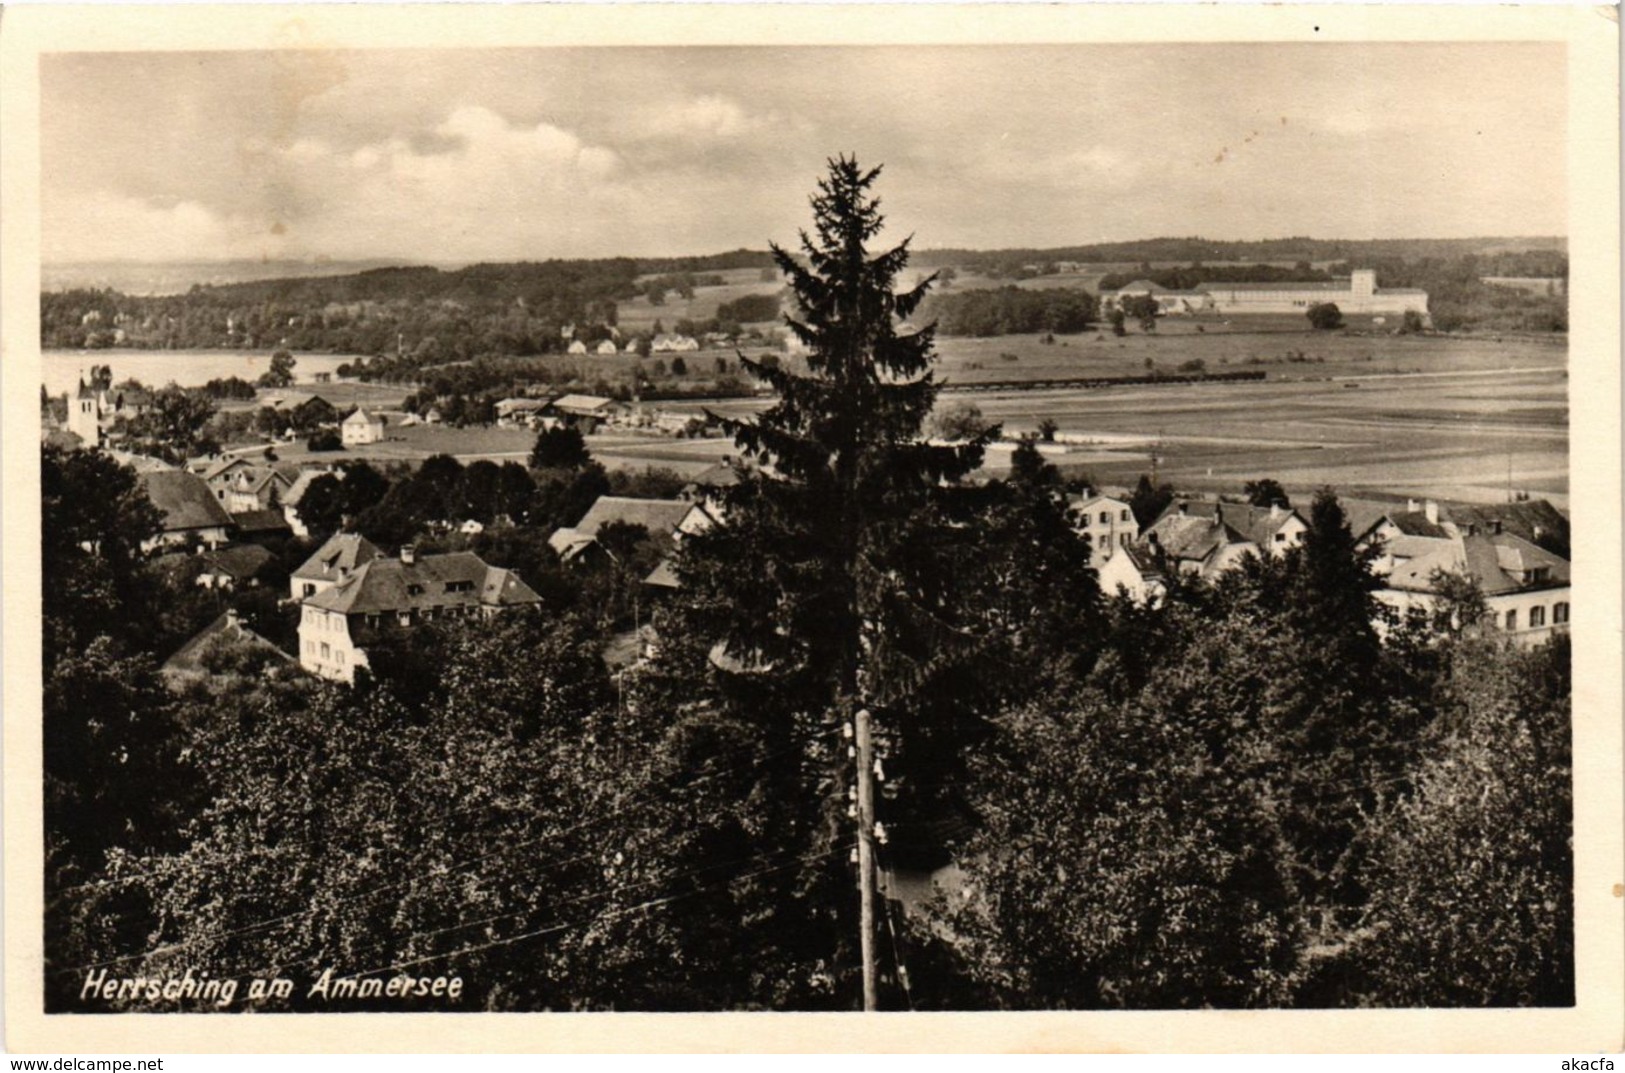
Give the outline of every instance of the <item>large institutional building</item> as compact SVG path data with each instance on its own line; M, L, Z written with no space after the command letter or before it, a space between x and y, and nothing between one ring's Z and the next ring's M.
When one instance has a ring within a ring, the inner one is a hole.
M1348 280L1321 282L1237 283L1225 282L1204 283L1189 291L1175 291L1143 278L1100 296L1102 311L1118 306L1125 298L1149 295L1156 297L1162 314L1244 314L1305 313L1310 306L1322 303L1334 303L1343 314L1401 315L1413 310L1425 318L1428 314L1428 292L1416 289L1378 288L1374 270L1355 270Z

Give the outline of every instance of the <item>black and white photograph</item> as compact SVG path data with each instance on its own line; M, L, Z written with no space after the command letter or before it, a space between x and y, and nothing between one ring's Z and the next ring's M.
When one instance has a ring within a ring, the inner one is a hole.
M136 1015L323 1014L1553 1010L1585 1006L1576 874L1616 876L1618 824L1589 829L1604 870L1578 863L1576 758L1589 739L1618 800L1618 725L1583 740L1575 700L1580 623L1616 621L1619 595L1576 561L1618 544L1584 524L1617 514L1618 488L1576 478L1590 435L1571 431L1571 369L1619 357L1576 350L1588 261L1576 258L1572 51L1562 36L1362 41L1327 24L1295 39L720 43L630 34L624 42L285 46L253 35L220 47L61 48L37 57L38 273L22 352L7 352L8 416L37 470L37 604L20 606L8 561L6 618L37 632L28 720L40 945L27 1004L63 1029Z

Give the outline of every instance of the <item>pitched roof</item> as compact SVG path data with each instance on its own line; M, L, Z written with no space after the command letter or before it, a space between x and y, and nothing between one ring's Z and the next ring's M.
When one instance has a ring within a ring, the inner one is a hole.
M673 561L668 558L661 561L644 579L644 584L658 587L675 589L681 587L677 572Z
M1215 524L1214 519L1180 513L1175 510L1163 514L1147 528L1144 538L1148 544L1155 544L1174 560L1202 560L1217 547L1229 539L1224 531L1227 527Z
M671 535L694 507L692 503L682 500L646 499L612 496L600 496L579 522L573 528L578 536L595 537L603 527L616 523L642 526L652 535Z
M229 526L233 521L203 479L192 473L181 470L141 472L138 477L148 498L163 513L163 529L167 532Z
M1503 532L1515 535L1535 544L1546 543L1554 547L1561 556L1570 549L1570 520L1545 500L1530 500L1521 502L1471 505L1450 505L1442 509L1448 518L1459 527L1473 525L1479 533L1491 533L1498 522Z
M591 412L603 410L613 405L615 400L603 397L575 394L568 394L553 401L552 406L556 409L568 412Z
M1426 511L1391 511L1387 516L1389 521L1404 535L1437 539L1448 538L1451 533L1440 523L1429 519Z
M359 408L345 418L342 424L347 425L354 425L381 426L385 424L384 418L380 415L367 413L364 409Z
M239 466L247 467L251 469L255 466L249 459L241 456L223 458L210 464L202 474L205 480L211 480Z
M1259 507L1244 503L1201 501L1179 501L1169 507L1176 512L1183 503L1189 516L1215 519L1221 516L1225 525L1248 540L1261 546L1270 546L1275 534L1291 519L1304 520L1291 508Z
M471 606L509 606L539 603L541 598L512 571L487 565L479 556L471 552L455 552L444 554L419 556L409 563L399 559L373 559L333 587L306 599L305 604L340 613L388 613Z
M1464 534L1434 541L1434 550L1396 567L1386 580L1389 588L1420 592L1433 592L1433 575L1436 570L1469 575L1487 597L1543 585L1568 584L1570 575L1568 561L1513 534ZM1546 577L1540 582L1531 581L1529 574L1542 569Z
M510 397L499 401L494 406L495 412L502 413L543 409L547 404L547 399Z
M293 572L292 577L297 579L337 581L369 562L382 557L384 553L361 534L340 532L332 535L324 544Z
M282 513L275 509L266 509L232 513L231 518L238 528L239 532L244 534L259 533L290 532L290 527Z
M234 612L228 611L220 616L189 640L162 665L162 671L171 674L205 674L201 659L207 644L221 637L228 643L244 645L273 654L286 662L292 663L294 659L263 636L243 625Z
M207 572L222 574L242 581L253 577L276 558L262 546L250 544L232 546L204 553L202 557Z
M342 469L334 470L320 467L302 468L282 496L282 502L286 505L297 506L313 481L322 476L331 474L337 479L343 480L344 474Z

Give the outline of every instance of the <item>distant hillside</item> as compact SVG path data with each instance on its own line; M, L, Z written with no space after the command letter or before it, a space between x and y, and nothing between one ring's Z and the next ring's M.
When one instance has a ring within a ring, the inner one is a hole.
M290 278L342 276L399 264L393 261L377 260L350 261L302 260L233 260L154 263L140 262L84 262L42 265L41 284L44 291L89 290L109 289L133 296L158 296L184 293L195 285L219 285Z
M709 331L724 306L747 301L751 319L763 313L781 287L767 250L741 250L684 258L617 258L478 264L452 269L424 266L366 266L318 262L207 263L117 268L145 282L48 289L41 296L41 345L48 348L289 348L302 351L404 356L417 366L487 354L518 356L562 351L573 337L590 343L617 330L646 335L660 322L693 332ZM1346 275L1350 267L1374 268L1382 286L1422 288L1430 292L1434 325L1444 329L1566 330L1567 308L1564 294L1531 295L1481 282L1484 277L1567 278L1566 242L1560 238L1342 241L1300 238L1234 243L1171 238L1051 249L920 251L915 268L951 267L996 286L1060 274L1053 293L1038 301L1015 293L953 302L958 329L969 335L1003 331L1013 324L1070 323L1091 311L1065 292L1080 289L1068 280L1096 280L1112 266L1146 276L1158 269L1213 274L1204 264L1231 263L1226 279L1273 278L1282 271L1310 279L1314 270ZM257 278L171 285L188 274L226 275L253 273ZM69 271L63 266L47 270L47 283Z
M1300 237L1251 241L1217 241L1199 237L1163 238L1039 249L1025 248L986 250L942 248L917 251L913 262L920 267L959 266L970 267L1013 262L1040 263L1052 262L1115 263L1220 261L1241 262L1328 262L1373 259L1451 259L1467 256L1489 257L1538 251L1566 253L1566 238L1542 237L1487 237L1460 239L1329 240Z

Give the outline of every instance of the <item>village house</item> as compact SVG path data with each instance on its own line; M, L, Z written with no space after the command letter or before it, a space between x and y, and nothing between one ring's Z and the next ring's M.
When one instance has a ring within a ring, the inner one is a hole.
M341 422L341 441L346 447L371 444L382 441L384 437L385 420L382 416L368 413L363 409L359 408Z
M595 353L600 356L614 356L620 351L613 339L604 339L598 343L595 349Z
M292 487L293 479L281 468L251 464L235 468L226 479L218 481L211 477L204 477L218 497L223 499L228 512L234 513L272 509L278 507L282 499Z
M548 399L542 398L510 397L501 400L495 404L494 409L497 425L505 427L531 427L541 418L548 405Z
M578 428L584 435L590 435L601 425L609 421L619 409L619 404L610 398L576 394L568 394L552 401L547 408L548 415L556 417L565 425Z
M309 535L308 528L301 519L299 512L300 505L312 482L321 476L331 473L341 481L344 476L343 470L329 465L306 466L301 469L286 492L282 494L281 509L283 518L293 534L301 537Z
M1282 555L1301 544L1308 525L1294 509L1280 506L1258 507L1244 503L1177 499L1131 545L1137 554L1129 556L1112 556L1099 569L1101 590L1109 594L1121 591L1140 603L1157 597L1165 571L1178 571L1181 575L1210 580L1239 565L1248 555Z
M573 355L585 355L587 352L587 346L585 342L581 340L574 340L569 345L567 349L567 353Z
M281 509L270 509L231 512L235 540L242 542L255 543L276 542L292 536L291 528Z
M666 500L601 495L575 525L556 529L547 542L564 563L582 562L594 556L608 554L598 542L598 535L608 526L618 524L642 527L652 537L666 536L677 542L687 535L696 535L709 529L716 521L701 504L684 499Z
M334 534L315 552L290 575L290 595L296 602L331 588L352 574L364 564L383 557L382 551L360 534L342 532Z
M1068 497L1068 509L1077 532L1091 547L1091 561L1097 565L1111 559L1120 548L1127 547L1138 537L1139 528L1128 503L1120 499L1092 492Z
M210 550L200 554L201 566L195 582L200 586L211 589L232 589L257 586L262 573L276 560L271 552L257 544L244 544Z
M192 682L207 678L211 672L209 665L211 655L227 653L261 659L270 667L291 666L294 660L273 643L244 624L235 610L227 610L187 642L161 666L160 672L166 686L177 690Z
M1358 531L1358 546L1377 550L1372 570L1384 580L1375 597L1402 614L1412 609L1432 610L1440 593L1441 574L1469 579L1484 596L1489 624L1527 645L1537 644L1555 632L1567 632L1571 608L1568 521L1545 500L1489 505L1442 504L1430 500L1420 505L1409 500L1402 509L1396 505Z
M700 343L694 338L685 335L664 333L655 336L651 342L650 353L678 353L699 351Z
M143 491L162 516L162 529L159 535L143 542L143 550L149 552L158 548L207 546L212 548L227 542L232 526L232 519L222 503L216 498L205 481L196 474L176 469L139 473L138 478Z
M317 675L344 682L353 682L357 667L367 666L365 647L383 632L441 618L487 617L510 609L539 604L541 598L512 571L487 565L477 554L462 552L419 556L410 546L402 548L399 558L371 558L331 586L301 600L300 665Z

